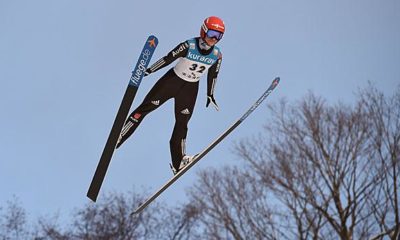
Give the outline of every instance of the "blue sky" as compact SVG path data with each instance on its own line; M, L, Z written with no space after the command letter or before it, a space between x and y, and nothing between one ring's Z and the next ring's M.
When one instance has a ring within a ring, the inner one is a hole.
M267 87L274 77L281 76L281 83L266 101L271 103L284 97L294 101L311 91L333 103L340 101L351 104L354 100L354 93L371 81L384 93L391 94L400 81L400 2L395 0L342 0L272 1L268 0L195 2L187 1L148 1L62 0L12 1L0 0L0 130L0 206L16 195L32 217L56 213L66 216L73 209L89 202L86 193L138 55L148 35L153 34L159 38L159 45L153 57L153 63L182 41L198 35L202 21L206 16L215 15L225 19L226 33L219 45L223 53L223 60L215 95L221 111L205 108L206 96L206 80L202 79L195 112L189 126L187 153L199 152L242 115ZM133 137L114 155L99 198L112 191L123 192L145 188L152 190L158 189L171 175L169 167L169 141L174 121L172 100L147 117ZM234 142L257 133L266 122L268 112L264 103L234 132L179 181L161 196L160 200L172 204L185 200L185 191L196 179L196 170L239 163L232 151ZM164 69L144 79L133 104L135 108L166 69Z

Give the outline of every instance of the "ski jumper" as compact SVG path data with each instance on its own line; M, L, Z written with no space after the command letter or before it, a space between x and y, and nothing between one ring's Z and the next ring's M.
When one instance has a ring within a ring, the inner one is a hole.
M188 128L188 123L193 113L198 91L200 77L207 71L207 95L213 95L218 73L222 59L222 55L218 47L214 46L208 50L204 50L199 47L199 38L193 38L181 43L177 46L165 56L153 64L146 72L153 73L179 59L176 65L165 73L156 83L139 106L131 113L126 121L121 133L120 139L117 145L117 149L135 131L146 115L156 109L168 100L174 97L175 103L174 109L175 113L175 124L170 141L170 148L172 163L175 169L179 169L180 163L185 153L185 145Z

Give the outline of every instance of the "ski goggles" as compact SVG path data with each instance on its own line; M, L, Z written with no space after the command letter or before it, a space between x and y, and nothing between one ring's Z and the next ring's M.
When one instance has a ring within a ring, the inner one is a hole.
M209 38L215 38L217 40L221 40L223 35L224 34L218 31L213 30L209 30L206 32L206 36Z

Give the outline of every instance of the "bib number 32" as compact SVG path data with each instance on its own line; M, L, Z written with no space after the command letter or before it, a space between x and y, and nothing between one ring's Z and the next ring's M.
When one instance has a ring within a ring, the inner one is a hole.
M199 73L203 73L206 68L205 66L201 65L200 66L197 64L192 64L190 68L189 69L189 70L198 72Z

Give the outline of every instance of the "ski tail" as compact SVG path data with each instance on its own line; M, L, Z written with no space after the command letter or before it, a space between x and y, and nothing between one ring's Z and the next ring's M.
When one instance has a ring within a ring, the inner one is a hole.
M99 162L87 193L87 197L95 202L106 174L109 165L122 128L125 121L142 79L145 71L158 44L158 39L154 36L149 36L143 48L135 67L133 71L127 88L118 111L110 133L103 151Z
M232 125L207 147L203 151L196 155L196 156L192 162L186 166L181 170L174 176L163 186L156 192L146 200L137 207L134 212L131 213L131 215L139 214L143 210L163 192L177 180L187 171L210 151L216 146L225 138L245 120L259 105L265 100L276 87L280 83L280 78L276 77L266 91L262 95L250 108L246 113L242 115L243 116Z

